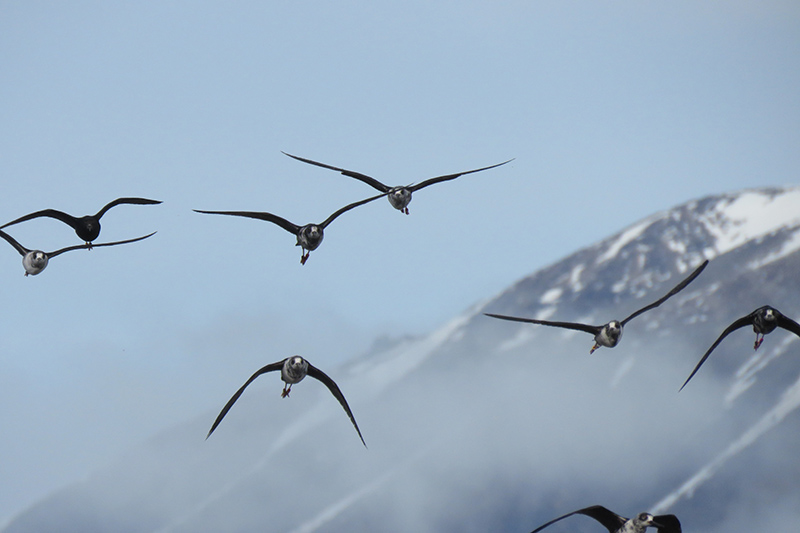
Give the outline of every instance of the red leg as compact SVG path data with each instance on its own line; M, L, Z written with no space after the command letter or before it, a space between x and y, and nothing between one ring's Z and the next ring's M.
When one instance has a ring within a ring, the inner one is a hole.
M756 340L754 344L754 350L757 350L763 342L764 338L764 334L758 334L757 332L756 339Z

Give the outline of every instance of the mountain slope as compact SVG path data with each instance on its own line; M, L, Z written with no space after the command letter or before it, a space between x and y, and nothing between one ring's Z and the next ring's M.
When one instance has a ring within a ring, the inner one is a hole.
M527 531L559 514L596 503L630 514L656 507L678 514L688 531L752 531L760 519L776 529L789 530L800 518L794 504L800 497L799 460L793 448L799 434L800 339L779 329L754 353L752 331L743 329L727 337L683 392L677 391L704 351L730 322L767 303L800 319L800 188L745 191L696 200L655 215L535 273L426 336L382 343L336 372L370 449L365 451L347 421L323 387L302 386L277 410L272 403L275 383L253 385L209 441L202 440L214 412L153 439L110 468L56 494L19 516L3 531L137 531ZM664 294L706 257L712 261L695 283L660 307L629 322L619 346L590 354L590 334L490 319L483 312L600 324L623 317Z

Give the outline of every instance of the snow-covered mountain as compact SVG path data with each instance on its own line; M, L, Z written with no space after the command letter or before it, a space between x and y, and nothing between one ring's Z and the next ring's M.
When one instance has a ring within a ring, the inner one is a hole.
M37 504L8 525L6 532L120 532L315 531L525 532L556 516L595 503L626 515L648 510L677 513L687 531L721 532L792 531L800 520L800 456L796 453L800 432L800 339L783 330L769 334L759 351L753 352L754 333L746 328L729 335L680 395L677 391L703 353L730 322L767 303L796 319L800 318L800 188L741 191L697 200L652 216L599 243L536 272L422 338L382 339L367 353L332 373L346 394L369 447L366 451L343 413L324 388L307 383L277 409L265 408L264 395L278 394L277 379L254 383L210 440L202 441L215 412L162 434L107 468ZM628 323L619 346L588 353L593 343L590 334L490 319L484 312L599 324L621 318L664 294L705 258L712 260L701 276L673 299ZM596 530L598 525L576 518L553 531Z

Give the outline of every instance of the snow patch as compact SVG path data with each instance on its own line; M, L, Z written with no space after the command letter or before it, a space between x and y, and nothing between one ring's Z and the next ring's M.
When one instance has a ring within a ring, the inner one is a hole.
M788 335L772 350L755 351L748 359L738 370L736 374L736 380L731 386L724 399L724 406L729 409L736 399L756 382L756 374L781 355L786 352L787 346L797 338L795 335Z
M596 264L601 264L615 257L623 247L634 240L639 237L652 222L654 218L650 217L622 232L617 238L607 249L604 253L597 258Z
M549 290L544 293L540 299L540 303L545 305L554 303L560 298L563 293L563 289L557 287Z
M779 424L785 417L800 406L800 378L785 391L774 407L767 412L748 430L726 448L717 458L706 465L676 490L664 498L653 507L651 512L655 514L661 514L683 498L691 498L696 490L705 482L712 478L716 473L727 461L752 444L760 437L768 431Z
M583 289L583 285L580 280L581 275L585 268L585 264L580 264L573 268L569 276L569 281L571 288L573 292L578 292Z
M800 249L800 227L797 227L792 235L785 241L780 249L767 255L759 260L753 261L747 264L747 268L751 270L755 270L765 265L773 262L795 252Z
M699 219L705 226L709 233L715 237L714 255L721 255L753 239L764 236L784 227L800 226L800 188L788 190L782 194L773 196L763 191L747 191L735 197L720 200L710 212L702 215Z
M415 369L439 347L453 336L458 335L472 316L471 314L467 313L452 320L429 335L419 340L405 343L393 348L377 361L369 359L354 367L353 372L362 385L368 384L370 394L378 393L390 384L399 380Z
M542 309L533 317L537 320L548 320L552 316L553 316L556 310L556 306L550 306Z

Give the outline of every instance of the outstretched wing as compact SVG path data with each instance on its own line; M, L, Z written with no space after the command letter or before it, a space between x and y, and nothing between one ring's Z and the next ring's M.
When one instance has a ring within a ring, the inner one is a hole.
M250 384L258 377L263 374L281 369L286 359L264 366L253 374L244 384L229 400L218 415L207 435L206 439L211 435L233 405L238 399L249 384Z
M552 524L570 516L577 514L582 514L590 517L596 520L606 527L610 533L614 533L628 520L599 505L595 505L566 514L548 522L530 533L536 533Z
M780 314L777 321L779 327L791 332L800 337L800 324L782 314Z
M0 230L0 237L4 238L10 244L24 257L30 250L29 250L21 245L12 237L6 233Z
M193 210L196 212L206 214L216 214L238 216L263 220L271 222L296 235L300 232L300 226L294 224L283 218L273 214L264 212L232 211L217 211Z
M125 197L114 200L103 207L95 216L96 220L100 218L104 215L106 211L117 205L124 204L146 204L150 205L153 204L158 204L163 203L160 201L135 197Z
M323 222L320 225L323 229L327 227L333 220L343 213L352 209L356 207L372 201L384 196L388 193L384 193L356 202L355 202L345 206L337 211L331 215Z
M354 417L342 392L333 380L323 372L309 363L308 368L308 375L318 380L324 384L337 399L347 414L356 430L363 444L366 448L366 444Z
M742 327L753 324L753 313L752 313L744 317L739 318L727 327L702 357L690 375L682 386L680 390L684 388L696 373L712 352L728 334Z
M620 322L624 326L629 321L639 315L662 304L668 299L682 290L700 274L708 264L709 260L706 260L700 265L685 279L664 296L658 300L638 310Z
M513 160L513 158L504 162L490 166L472 170L430 178L417 184L408 186L408 189L413 192L433 184L454 179L463 175L474 173L498 167L504 165Z
M141 237L119 241L96 244L85 244L70 246L47 254L50 259L66 252L79 249L83 249L117 245L130 243L140 241L149 238L157 232L153 232Z
M667 515L657 515L653 517L655 523L660 524L656 528L663 533L682 533L681 524L677 517L672 514Z
M369 176L356 172L332 166L311 160L292 155L285 152L281 152L288 156L299 161L325 168L337 171L344 175L357 179L368 184L369 185L382 192L389 192L390 187Z
M52 209L46 209L25 215L1 226L0 229L39 217L50 217L59 220L76 229L78 223L78 219L64 212Z
M505 320L530 323L582 331L595 335L600 332L603 326L596 326L579 323L563 322L548 321L526 318L517 317L487 313L483 313L487 316Z

